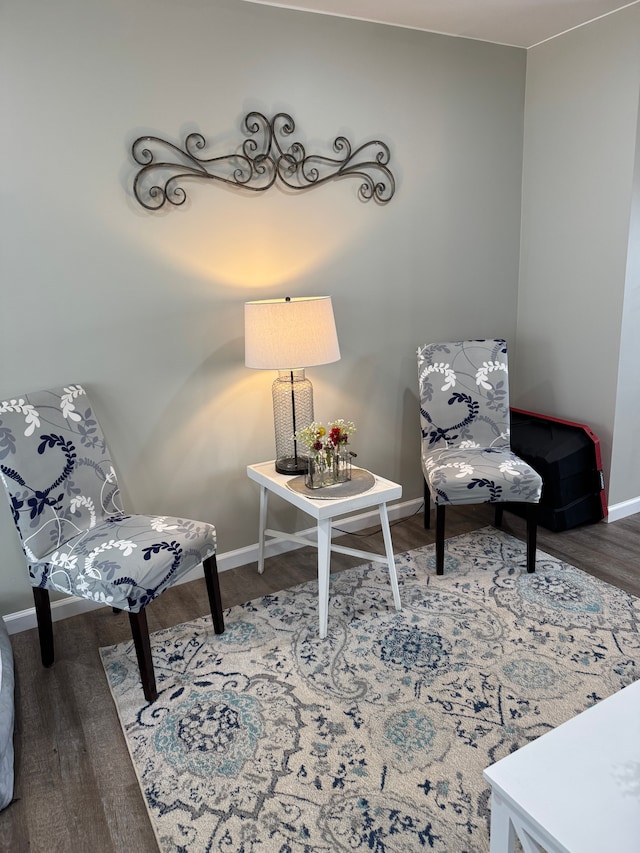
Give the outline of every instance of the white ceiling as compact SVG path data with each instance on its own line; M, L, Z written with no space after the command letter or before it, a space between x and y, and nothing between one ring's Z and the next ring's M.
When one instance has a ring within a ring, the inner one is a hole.
M617 0L247 0L255 3L375 22L527 48L639 1L630 3Z

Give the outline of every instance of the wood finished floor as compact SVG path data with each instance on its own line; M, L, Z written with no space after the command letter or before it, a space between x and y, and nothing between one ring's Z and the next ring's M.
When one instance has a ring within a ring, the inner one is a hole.
M55 623L56 662L49 671L41 667L35 629L12 636L16 671L15 800L0 816L0 851L8 853L96 853L156 853L157 846L100 661L97 648L130 639L128 616L102 609ZM640 598L640 514L609 524L603 522L560 533L539 530L538 547ZM306 548L267 560L264 576L257 575L255 563L220 574L223 605L227 607L316 578L315 551ZM153 631L192 619L207 613L204 579L170 589L148 608L149 630ZM421 514L392 525L395 553L432 543L434 530L424 530ZM451 508L447 518L447 537L490 524L492 516L487 507ZM383 551L382 535L376 529L342 537L351 547ZM523 539L525 522L506 512L504 530ZM332 571L348 568L361 561L344 555L333 556Z

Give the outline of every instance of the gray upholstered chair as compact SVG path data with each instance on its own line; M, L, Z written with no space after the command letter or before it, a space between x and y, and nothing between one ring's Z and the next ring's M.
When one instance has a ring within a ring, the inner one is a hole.
M421 430L422 434L421 461L425 485L425 527L429 527L431 498L436 506L436 572L442 575L444 568L444 543L445 509L448 505L491 503L496 505L496 525L500 526L505 502L527 503L527 572L535 571L537 518L536 505L540 499L543 481L535 470L511 451L508 379L507 346L505 340L478 340L449 343L429 344L417 349L418 364Z
M26 559L34 597L43 666L52 666L54 658L53 634L49 589L96 601L128 612L146 701L153 702L157 695L145 608L153 599L202 562L215 633L223 633L224 625L216 562L216 530L212 524L171 517L124 514L119 503L119 490L109 451L88 396L79 384L63 388L38 392L0 403L0 472Z

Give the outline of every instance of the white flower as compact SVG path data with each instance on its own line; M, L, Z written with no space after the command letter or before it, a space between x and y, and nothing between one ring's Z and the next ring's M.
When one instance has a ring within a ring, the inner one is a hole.
M94 549L85 559L85 571L92 574L93 577L100 577L99 573L93 566L93 562L98 555L108 550L115 548L121 550L125 557L130 556L133 551L137 546L136 543L126 540L114 540L112 539Z
M91 578L95 580L102 580L102 575L100 571L92 565L87 565L85 562L85 567L86 575Z
M435 471L439 471L447 469L458 469L460 473L456 474L456 478L460 478L474 474L474 468L469 463L463 462L456 462L454 463L447 463L435 466L433 470ZM428 467L431 468L429 462L427 462Z
M35 428L40 426L39 414L35 408L29 404L24 405L25 421L28 425L25 431L25 436L31 436L35 430Z
M113 595L108 595L102 591L94 592L92 596L93 600L107 604L111 604L113 601Z
M89 512L90 516L89 527L92 528L96 525L96 518L95 507L92 499L85 496L75 496L70 503L70 508L72 512L78 511L80 507L84 506Z
M470 476L474 473L474 469L470 464L466 463L454 463L453 467L458 468L461 472L456 475L456 478L462 478L466 476Z
M438 363L430 364L420 376L420 384L430 373L439 373L443 374L445 381L440 390L445 391L455 386L456 382L456 374L451 368L449 363L440 362Z
M150 522L151 528L157 532L161 533L168 530L172 530L176 529L177 525L170 525L165 523L166 517L153 517Z
M9 411L22 412L25 416L25 421L27 425L24 435L28 437L32 435L36 427L40 427L39 412L30 404L25 403L24 399L20 398L0 403L0 413Z
M499 468L500 472L514 476L517 476L518 474L517 466L521 466L524 464L526 464L521 461L515 460L507 460L500 463Z
M75 407L73 400L79 396L86 394L84 390L80 385L72 385L64 388L64 393L61 398L61 410L64 418L75 421L81 421L81 416L75 411Z
M79 574L76 579L76 589L80 592L84 594L89 590L89 585L84 575Z
M135 543L128 541L121 541L117 543L117 547L122 551L124 556L130 556L133 551L137 546Z
M57 567L71 570L75 570L77 562L77 555L72 555L69 553L65 553L56 551L52 556L50 561L52 565Z
M102 604L110 604L113 600L113 596L107 594L101 590L97 590L89 591L89 586L83 578L81 583L76 582L76 589L82 593L82 597L91 599L93 601L98 601Z
M492 386L488 381L488 373L500 370L508 373L507 365L503 362L493 361L485 361L476 374L476 384L486 390L491 390Z
M509 444L509 430L507 429L506 431L499 434L492 442L490 446L493 447L497 445L500 446L505 443Z

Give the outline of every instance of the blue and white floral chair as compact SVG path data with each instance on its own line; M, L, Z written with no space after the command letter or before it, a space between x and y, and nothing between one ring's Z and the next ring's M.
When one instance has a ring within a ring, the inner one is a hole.
M535 470L511 451L508 379L507 346L505 340L478 340L449 343L429 344L417 349L422 440L421 461L425 484L425 527L429 527L431 497L436 507L436 572L443 575L445 546L444 542L445 508L449 505L491 503L496 505L496 525L500 526L505 502L520 502L528 504L527 519L527 572L535 571L537 520L536 505L541 497L542 479Z
M125 514L119 505L119 490L109 451L89 399L80 384L63 388L38 392L0 403L0 472L26 559L34 597L43 666L52 666L54 658L53 634L49 590L60 591L128 612L146 701L154 702L157 694L145 608L153 599L202 562L215 633L223 633L224 625L216 561L216 530L212 524L170 517Z

